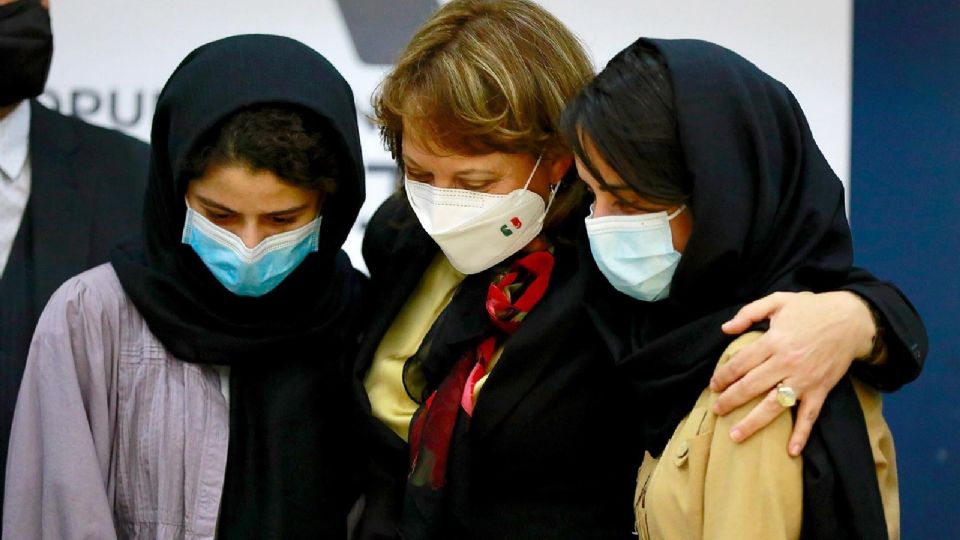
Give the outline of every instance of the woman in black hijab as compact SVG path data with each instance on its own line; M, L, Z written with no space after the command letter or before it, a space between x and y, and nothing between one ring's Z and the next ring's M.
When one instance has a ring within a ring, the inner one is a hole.
M364 199L363 167L352 91L329 61L300 42L276 36L250 35L227 38L200 47L182 62L161 92L153 125L151 166L142 238L117 250L112 262L75 277L62 286L44 312L30 354L12 437L4 529L4 537L94 537L345 538L347 514L358 493L353 473L360 454L348 394L347 362L352 359L359 331L362 279L340 249Z
M879 397L851 377L843 378L827 397L801 462L783 452L794 421L787 414L745 444L735 447L727 434L735 420L716 417L715 396L706 388L717 365L760 334L750 333L734 341L720 327L745 304L776 291L860 290L873 277L852 267L852 244L845 212L843 187L815 144L800 107L788 89L733 52L705 41L641 39L616 56L565 112L564 131L577 155L578 172L596 196L587 225L591 253L607 282L596 282L588 307L643 411L636 424L649 454L639 476L636 502L638 530L646 537L743 537L866 538L897 537L899 522L892 440L880 414ZM920 321L876 313L900 335L926 337ZM796 404L798 391L785 383L769 390L766 398L788 408ZM874 351L857 364L875 363L872 375L883 374L884 351ZM747 405L730 415L742 419Z

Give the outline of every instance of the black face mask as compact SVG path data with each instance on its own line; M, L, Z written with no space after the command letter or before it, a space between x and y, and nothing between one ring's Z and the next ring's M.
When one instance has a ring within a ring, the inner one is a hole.
M45 85L51 62L53 50L53 42L49 12L36 0L20 0L0 7L0 72L3 80L0 84L0 106L12 105L24 99L35 97L41 94Z

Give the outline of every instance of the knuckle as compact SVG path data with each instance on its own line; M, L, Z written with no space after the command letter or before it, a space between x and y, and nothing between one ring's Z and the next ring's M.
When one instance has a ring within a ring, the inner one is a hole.
M741 361L727 363L729 367L729 372L732 379L739 379L743 377L748 371L746 365Z
M764 338L765 344L770 348L777 351L785 349L787 344L786 339L783 334L775 329L771 328L765 335Z
M742 369L741 364L742 364L741 359L736 357L730 359L721 367L716 372L717 376L728 382L732 382L740 378Z
M802 351L794 350L788 352L782 356L783 365L787 368L793 371L799 370L804 364L807 356Z
M729 377L733 371L735 363L734 358L730 358L727 362L719 366L715 369L714 376L716 378L724 378Z
M743 398L744 393L742 384L738 383L735 385L731 386L725 394L722 405L726 410L730 410L738 406L743 403Z
M758 379L745 378L742 391L744 395L752 397L757 397L763 394L769 386Z

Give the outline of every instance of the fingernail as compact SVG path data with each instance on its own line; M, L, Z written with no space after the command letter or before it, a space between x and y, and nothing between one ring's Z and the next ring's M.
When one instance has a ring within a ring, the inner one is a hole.
M710 390L716 392L718 384L717 383L714 379L711 379L709 385Z
M739 429L735 429L730 432L730 436L733 441L738 443L742 441L743 437L742 433Z
M801 449L799 443L795 443L790 446L789 451L790 455L794 457L795 457L799 455Z

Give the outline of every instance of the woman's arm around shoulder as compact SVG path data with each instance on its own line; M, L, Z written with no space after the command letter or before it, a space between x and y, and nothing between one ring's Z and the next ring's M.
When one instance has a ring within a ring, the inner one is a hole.
M711 383L713 389L722 393L716 404L716 412L722 414L763 393L779 381L795 389L801 401L789 450L792 455L800 455L826 396L851 367L856 376L881 390L891 391L912 380L919 374L927 351L927 336L921 319L906 297L892 284L878 280L864 270L854 269L849 274L842 290L818 294L804 293L775 293L746 306L722 328L728 333L736 334L765 319L770 319L770 328L764 337L745 349L732 361L718 368ZM735 427L734 431L743 441L783 412L774 400L768 399L761 403Z

